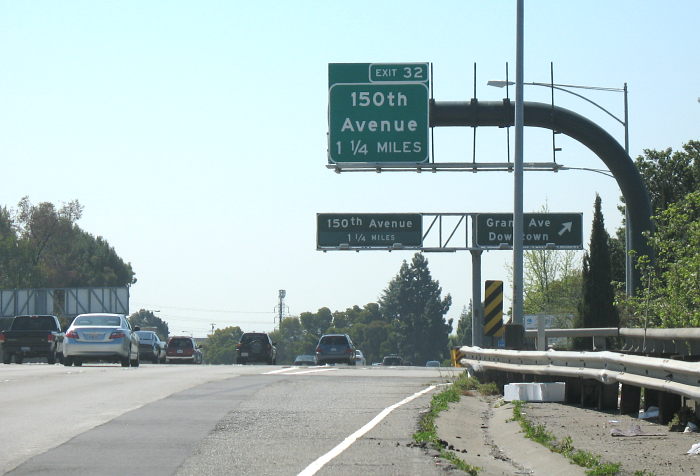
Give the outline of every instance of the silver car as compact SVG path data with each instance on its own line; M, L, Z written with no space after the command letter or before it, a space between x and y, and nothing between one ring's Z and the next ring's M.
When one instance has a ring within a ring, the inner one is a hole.
M81 314L76 317L65 334L63 348L64 358L63 363L67 366L81 366L83 362L92 361L120 362L123 367L138 367L140 362L138 327L132 328L126 316L119 314L95 313L93 314Z

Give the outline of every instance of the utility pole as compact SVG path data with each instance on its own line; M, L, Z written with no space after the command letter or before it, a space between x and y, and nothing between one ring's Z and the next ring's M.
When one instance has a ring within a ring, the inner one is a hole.
M523 230L524 226L523 209L523 146L524 110L523 93L524 47L523 42L524 0L517 0L516 50L516 66L515 133L514 176L514 210L513 233L513 271L512 324L523 325Z
M214 333L215 323L211 323L211 334L213 334Z
M286 296L286 290L282 289L281 288L278 292L278 297L279 301L278 306L278 320L281 325L281 323L284 317L284 309L285 311L284 299Z

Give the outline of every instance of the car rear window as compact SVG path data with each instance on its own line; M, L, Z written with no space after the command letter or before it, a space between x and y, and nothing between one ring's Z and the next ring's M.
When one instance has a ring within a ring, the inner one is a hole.
M19 316L14 319L12 326L12 330L55 330L56 325L52 316Z
M141 341L146 340L154 340L154 334L150 332L137 332L138 336Z
M326 345L335 345L337 346L348 345L347 337L343 336L323 336L320 343Z
M169 346L177 348L191 348L193 347L192 342L190 339L172 339L169 344Z
M75 320L73 324L77 326L120 326L120 318L116 316L78 316Z
M260 340L265 340L266 338L266 334L262 333L248 333L243 335L241 338L241 343L249 343L253 341Z

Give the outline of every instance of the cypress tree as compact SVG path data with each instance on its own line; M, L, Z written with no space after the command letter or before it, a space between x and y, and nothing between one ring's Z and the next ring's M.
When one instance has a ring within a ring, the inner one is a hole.
M583 299L581 317L583 328L600 327L619 327L619 316L614 305L614 292L612 284L612 277L611 258L609 244L609 236L605 229L603 215L601 211L601 198L596 193L593 222L588 252L584 254L583 267Z

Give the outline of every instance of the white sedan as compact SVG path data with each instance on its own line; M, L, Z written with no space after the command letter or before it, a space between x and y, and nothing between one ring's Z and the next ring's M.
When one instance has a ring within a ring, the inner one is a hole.
M356 350L355 353L355 365L358 366L366 366L366 360L361 350Z

